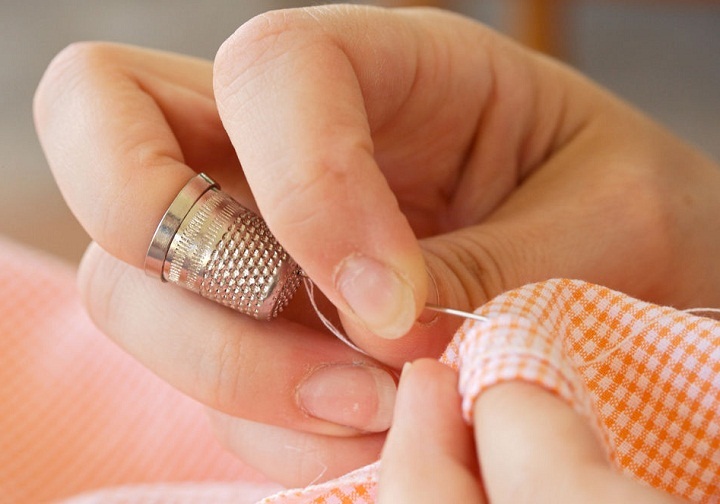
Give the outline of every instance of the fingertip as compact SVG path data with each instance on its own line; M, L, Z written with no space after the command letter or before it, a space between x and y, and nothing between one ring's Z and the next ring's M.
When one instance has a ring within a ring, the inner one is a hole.
M420 359L410 363L404 364L398 388L395 413L395 422L401 429L412 432L412 438L421 437L428 437L430 445L437 444L442 445L448 440L451 447L461 445L458 441L467 435L467 428L460 413L460 398L457 386L457 374L450 368L433 359ZM456 429L459 429L460 437L455 436ZM423 417L422 421L418 421L419 412Z
M409 364L404 365L399 387L394 422L383 450L379 490L379 502L482 502L482 491L477 478L477 469L471 432L462 419L457 384L457 375L449 368L431 359L422 359Z
M400 381L403 381L408 376L411 371L412 366L412 362L409 361L404 363L401 370Z
M222 47L215 58L214 83L220 116L237 152L264 219L278 240L352 325L383 339L397 339L409 332L420 313L427 293L423 258L416 237L376 159L366 103L353 63L338 41L343 37L333 36L304 11L286 11L259 16L242 26ZM274 86L278 82L292 82L293 86Z
M449 387L456 392L457 375L452 369L436 360L427 358L424 358L413 361L404 362L401 373L400 382L406 386L415 386L419 388L424 388L428 385L436 386L441 385L445 387Z
M417 317L417 296L410 282L400 273L379 261L360 254L354 254L341 262L335 273L335 285L347 305L349 314L355 317L369 331L375 335L385 339L398 339L409 331Z

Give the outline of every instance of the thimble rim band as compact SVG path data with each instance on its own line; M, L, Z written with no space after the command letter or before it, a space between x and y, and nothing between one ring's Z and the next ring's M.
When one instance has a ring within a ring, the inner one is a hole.
M178 193L158 224L149 246L145 259L144 269L147 275L165 281L163 274L165 260L172 241L183 221L197 201L209 190L214 188L219 189L218 184L204 173L199 173L188 181Z

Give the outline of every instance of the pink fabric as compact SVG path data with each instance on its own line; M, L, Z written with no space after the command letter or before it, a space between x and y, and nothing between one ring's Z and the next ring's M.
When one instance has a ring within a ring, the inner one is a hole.
M566 400L595 427L605 445L609 459L628 475L667 492L694 502L720 502L720 322L640 301L603 287L572 280L552 280L526 286L501 295L476 312L489 318L487 322L468 321L455 336L442 357L443 362L459 371L464 413L469 421L475 400L487 387L509 380L522 380L539 384ZM264 501L281 504L308 502L323 504L349 504L374 502L378 466L374 465L329 483L296 492L291 491Z
M0 243L0 281L4 294L0 302L0 327L3 343L0 358L0 502L40 502L89 491L68 501L74 503L209 503L250 502L276 489L223 452L212 439L201 407L177 393L109 343L86 319L75 292L72 270L48 258L9 243ZM630 476L694 502L720 502L720 322L635 300L606 288L575 281L555 280L523 287L500 296L479 310L490 322L467 321L446 350L442 360L459 371L466 418L471 414L473 402L484 389L498 382L519 379L538 383L562 397L595 426L606 446L609 459ZM283 491L262 501L268 503L358 504L374 502L378 464L370 465L339 479L304 489Z
M233 482L240 480L254 482L267 493L279 487L267 486L262 478L219 447L212 435L202 406L183 396L141 366L115 346L94 327L81 306L75 287L75 274L72 268L30 249L0 240L0 421L0 503L35 503L60 499L99 488L148 484L186 483L180 488L174 487L167 495L187 493L187 483ZM170 502L146 499L146 493L157 495L160 488L119 492L128 498L124 500L111 500L106 493L93 502ZM238 499L226 499L216 486L209 486L215 502L238 502ZM172 502L186 502L172 498Z

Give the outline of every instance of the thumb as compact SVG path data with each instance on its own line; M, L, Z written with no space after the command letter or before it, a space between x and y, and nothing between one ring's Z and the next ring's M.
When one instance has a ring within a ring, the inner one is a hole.
M686 233L682 223L668 218L676 212L670 187L682 184L656 172L652 163L630 148L621 145L599 144L592 138L558 152L519 186L482 222L445 235L432 237L422 242L428 270L432 278L429 300L434 295L436 304L463 310L473 310L505 291L527 284L554 278L573 278L595 283L661 304L676 304L678 297L675 286L683 282L668 282L676 276L678 262L686 259L675 252ZM633 170L627 170L627 159L633 159Z
M426 276L422 254L414 234L393 193L373 157L373 145L362 91L350 59L312 16L299 10L267 14L244 25L221 48L216 58L214 72L215 93L221 118L235 148L260 209L272 232L350 323L383 338L398 338L408 331L419 314L426 299ZM293 82L291 86L276 83Z
M480 503L485 501L479 480L477 462L474 451L472 432L462 418L456 373L438 362L427 358L404 366L399 387L394 420L383 450L378 489L378 503L412 502L417 503L457 502L468 503Z
M581 416L565 401L537 385L526 382L509 381L490 387L480 395L475 404L474 413L475 438L482 471L483 484L489 500L494 504L577 502L593 504L612 502L631 502L639 504L668 504L682 502L676 498L639 482L616 470L607 459L598 436L587 420Z

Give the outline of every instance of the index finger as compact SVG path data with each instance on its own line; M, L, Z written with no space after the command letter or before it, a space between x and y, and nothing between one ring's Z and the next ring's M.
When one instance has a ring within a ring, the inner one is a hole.
M218 117L213 98L211 68L207 61L113 44L83 43L70 46L55 58L42 78L35 96L34 109L36 127L50 166L69 206L93 239L118 258L137 267L142 266L147 248L156 226L175 195L195 173L191 166L218 176L224 185L230 173L235 181L240 179L239 165ZM241 196L249 194L241 183L235 182Z
M407 334L426 300L427 276L420 246L393 192L374 159L370 113L375 121L401 106L413 84L414 39L400 18L379 10L339 8L271 12L246 23L221 47L215 62L215 87L220 115L240 158L261 210L275 236L345 316L345 321L388 339ZM383 73L383 66L394 69L392 74ZM352 47L352 58L346 49Z
M394 420L383 450L378 488L378 503L411 502L415 503L460 502L470 504L486 503L479 477L471 430L462 417L460 405L461 399L457 390L457 374L447 366L431 359L423 359L404 366L398 390Z

